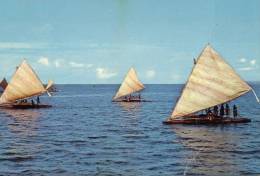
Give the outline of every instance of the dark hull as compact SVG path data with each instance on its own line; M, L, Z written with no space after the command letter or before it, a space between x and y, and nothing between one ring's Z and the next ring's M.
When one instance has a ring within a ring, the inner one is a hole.
M115 102L129 102L127 103L136 102L150 102L152 101L144 100L137 99L133 99L131 100L122 100L112 101Z
M187 117L176 119L169 119L163 122L163 123L168 125L173 124L180 124L195 125L202 124L207 125L207 124L211 125L218 124L229 124L246 123L251 122L251 120L247 118L243 118L241 117L237 118L227 117L221 118L223 117L207 117L193 116L191 117Z
M4 108L19 109L37 109L44 108L48 108L52 107L51 105L41 104L37 104L33 105L28 103L29 104L13 104L5 106L1 106Z

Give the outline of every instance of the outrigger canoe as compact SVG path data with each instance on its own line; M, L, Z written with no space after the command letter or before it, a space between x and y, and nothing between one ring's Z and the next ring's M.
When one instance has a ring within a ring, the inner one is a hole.
M167 120L162 123L165 124L185 124L190 125L207 124L215 124L213 125L222 124L232 124L243 123L247 123L251 122L251 120L247 118L241 117L235 117L237 118L231 117L224 117L216 116L198 115L199 116L193 115L195 116L188 116L180 118L170 119Z
M246 123L251 121L250 119L241 117L237 118L227 117L222 117L210 114L211 115L193 115L193 114L201 112L206 109L221 105L229 102L251 91L255 94L257 101L259 101L252 87L240 77L230 65L208 44L204 49L196 60L195 60L193 68L191 72L179 98L171 115L167 120L162 123L167 124L223 124L242 123Z
M130 69L124 79L117 92L113 98L112 101L117 102L144 102L144 100L139 98L135 98L132 96L129 101L127 98L123 98L130 95L131 97L131 94L136 93L141 91L145 88L143 84L138 78L137 74L134 68L130 68Z
M53 85L53 81L49 81L48 86L44 87L41 81L36 73L33 69L27 62L28 61L24 60L23 61L17 68L9 83L4 90L3 94L0 97L0 105L1 107L12 108L20 109L37 108L47 108L51 107L50 105L38 104L34 104L27 102L19 102L19 103L16 101L26 100L26 99L35 97L46 93L50 96L48 89Z

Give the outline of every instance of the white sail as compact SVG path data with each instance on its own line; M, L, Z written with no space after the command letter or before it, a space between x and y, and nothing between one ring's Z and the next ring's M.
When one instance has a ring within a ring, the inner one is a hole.
M130 94L136 92L143 90L145 88L144 86L139 80L137 76L137 74L134 68L130 68L130 69L127 74L120 87L118 91L114 97L113 100L115 100L119 98Z
M217 105L227 102L239 97L244 94L248 92L253 89L234 71L234 70L231 66L227 64L221 56L208 44L199 57L186 84L171 116L172 119L180 117L194 113L205 109Z
M46 89L44 88L42 83L34 71L26 61L24 60L18 68L11 79L10 83L9 83L4 92L0 98L0 104L11 103L16 101L17 100L27 98L34 96L40 95L46 92Z

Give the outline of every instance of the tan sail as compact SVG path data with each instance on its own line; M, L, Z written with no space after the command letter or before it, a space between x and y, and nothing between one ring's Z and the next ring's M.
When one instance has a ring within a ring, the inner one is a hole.
M187 82L171 116L171 119L177 118L197 112L213 106L221 104L232 100L239 97L244 94L248 92L253 89L234 71L234 70L231 66L227 64L221 56L209 45L207 45L197 60L197 61Z
M54 83L54 81L50 80L49 79L48 84L46 87L46 90L49 90L51 87L52 89L52 87Z
M0 83L0 87L4 90L5 90L8 84L7 80L4 78Z
M118 91L114 97L113 100L115 100L119 98L130 94L136 92L143 90L145 88L144 86L139 80L137 76L137 74L134 68L130 68L130 69L127 74L125 78Z
M0 104L11 103L16 101L17 100L39 95L45 93L46 89L44 88L42 83L34 71L26 61L24 60L20 66L17 69L10 82L6 88L4 92L0 98Z

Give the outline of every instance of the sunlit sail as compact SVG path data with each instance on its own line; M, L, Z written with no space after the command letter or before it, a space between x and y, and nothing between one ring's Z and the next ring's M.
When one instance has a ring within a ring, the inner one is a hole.
M12 103L17 101L18 100L24 99L43 94L47 92L47 90L43 85L40 79L39 79L37 75L28 63L24 60L19 67L18 67L10 81L10 82L3 93L0 98L0 104Z
M202 52L196 61L191 73L179 99L178 100L169 120L172 120L189 115L190 115L208 108L228 102L237 98L252 90L252 89L235 71L230 65L226 63L222 57L209 45L207 45Z
M119 89L113 99L114 100L116 100L120 98L142 90L145 88L143 84L139 81L137 74L134 68L132 66L128 72Z

